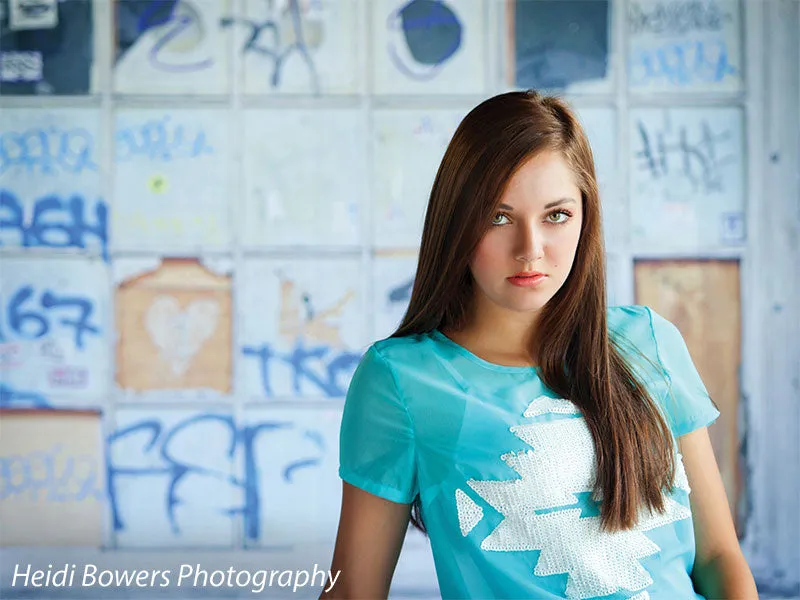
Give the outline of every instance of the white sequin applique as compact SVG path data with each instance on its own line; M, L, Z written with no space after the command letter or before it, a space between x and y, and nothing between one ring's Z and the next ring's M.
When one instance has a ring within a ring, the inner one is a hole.
M498 511L504 514L512 507L522 512L575 504L578 500L574 493L591 491L595 475L592 438L583 418L571 419L512 427L511 431L535 450L503 455L502 460L518 473L522 478L503 481L480 481L470 480L466 482Z
M650 598L649 594L646 590L639 593L634 596L632 596L627 600L650 600Z
M654 582L639 561L660 551L660 547L642 533L691 516L691 510L665 495L665 511L662 515L643 508L634 529L611 533L600 531L600 516L581 517L581 509L574 506L578 501L577 493L592 491L596 475L596 461L593 440L583 417L511 426L510 431L533 449L501 455L501 459L519 474L519 478L498 481L469 479L468 485L504 517L480 545L484 551L542 551L533 572L537 577L567 573L567 597L580 599L606 595L625 590L636 593ZM525 411L525 416L535 416L551 412L574 415L578 409L568 411L562 400L539 397ZM676 463L676 488L688 490L688 483L679 454ZM464 522L459 508L459 522L473 526L474 508ZM648 600L649 594L644 590L634 597L638 600ZM550 508L552 512L536 513Z
M483 518L483 509L479 506L468 496L462 490L457 489L455 493L456 502L460 528L462 536L466 536L477 524Z
M579 414L580 412L576 405L568 400L557 398L552 398L545 396L540 396L531 402L523 415L529 418L541 415L547 413L570 414Z
M677 454L676 458L675 487L683 490L687 492L688 495L691 491L683 463L681 454Z

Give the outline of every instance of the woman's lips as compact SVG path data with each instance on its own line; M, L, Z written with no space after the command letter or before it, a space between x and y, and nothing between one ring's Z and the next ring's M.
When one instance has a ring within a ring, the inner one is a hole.
M537 274L530 276L514 276L507 278L510 283L516 286L521 287L533 287L537 285L543 281L547 276L543 274Z

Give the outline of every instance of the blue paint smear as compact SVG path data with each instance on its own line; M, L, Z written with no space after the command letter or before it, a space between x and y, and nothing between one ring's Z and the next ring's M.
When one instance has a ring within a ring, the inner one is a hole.
M563 89L574 83L591 80L601 80L607 77L609 42L609 2L605 0L536 0L516 0L514 24L515 68L515 83L517 87L544 89Z

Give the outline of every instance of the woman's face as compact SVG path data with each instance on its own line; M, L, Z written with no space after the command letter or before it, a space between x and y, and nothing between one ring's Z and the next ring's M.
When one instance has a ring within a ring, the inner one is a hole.
M571 270L580 235L582 216L581 194L571 170L561 154L544 150L524 163L510 181L488 231L481 240L470 262L470 268L476 284L476 306L477 310L506 311L536 315L564 284ZM532 277L514 277L520 273L538 274Z

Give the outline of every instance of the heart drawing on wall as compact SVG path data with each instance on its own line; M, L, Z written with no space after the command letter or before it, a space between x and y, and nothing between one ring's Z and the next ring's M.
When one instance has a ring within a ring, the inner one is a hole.
M162 295L155 298L145 315L145 327L152 341L158 349L161 358L169 364L174 375L181 376L186 372L194 358L208 338L212 335L218 324L220 309L218 302L210 300L195 300L182 310L177 299L171 296Z

